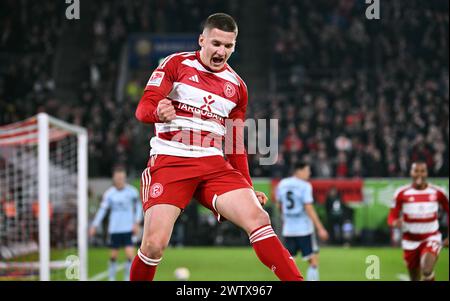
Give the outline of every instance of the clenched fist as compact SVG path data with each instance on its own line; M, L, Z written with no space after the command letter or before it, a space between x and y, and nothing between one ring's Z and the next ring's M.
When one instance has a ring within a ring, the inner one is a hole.
M266 203L268 199L266 195L265 194L265 193L257 191L255 191L255 193L259 202L260 202L260 204L264 206Z
M157 114L159 118L162 122L170 122L176 118L175 108L172 104L171 100L170 100L166 98L161 100L158 104L157 109Z

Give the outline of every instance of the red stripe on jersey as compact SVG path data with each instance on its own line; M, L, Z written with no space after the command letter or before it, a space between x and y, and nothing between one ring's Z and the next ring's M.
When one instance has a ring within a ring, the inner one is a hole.
M415 234L408 232L403 233L403 240L417 241L421 241L426 239L431 236L435 235L439 233L439 231L434 231L436 232L421 234Z
M179 131L172 131L168 132L158 133L158 137L164 140L179 142L187 145L205 147L215 147L221 150L222 146L223 137L212 133L207 131L177 130Z
M412 218L408 216L410 215L404 214L403 213L403 218L404 222L411 223L427 223L431 222L436 221L438 217L437 213L434 213L433 216L426 218Z

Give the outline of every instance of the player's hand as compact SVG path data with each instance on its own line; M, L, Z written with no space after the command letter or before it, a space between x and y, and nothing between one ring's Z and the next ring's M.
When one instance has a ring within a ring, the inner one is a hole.
M266 195L265 194L265 193L257 191L255 191L256 196L261 205L265 205L268 199Z
M94 237L96 233L96 228L95 227L91 227L89 230L89 235L90 237Z
M329 239L329 235L327 231L325 230L327 229L321 228L319 230L318 228L318 233L317 233L319 237L322 241L327 241Z
M449 246L449 238L447 237L443 242L443 244L442 242L443 247L448 248Z
M394 220L392 224L393 227L400 228L402 225L402 219L400 218L395 220Z
M135 223L133 226L132 233L135 235L137 235L139 230L139 224Z
M176 118L175 108L172 104L171 100L170 100L166 98L159 101L157 108L157 114L159 118L162 122L170 122Z

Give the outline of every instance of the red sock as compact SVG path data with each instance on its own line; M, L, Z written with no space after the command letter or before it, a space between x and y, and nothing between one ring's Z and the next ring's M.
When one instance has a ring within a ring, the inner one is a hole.
M151 259L145 256L139 249L137 254L134 259L131 266L130 273L130 281L152 281L154 277L156 270L157 266L162 259Z
M265 225L253 231L250 236L250 241L257 255L261 262L272 270L281 281L302 281L303 277L298 269L294 260L288 251L281 243L270 225Z

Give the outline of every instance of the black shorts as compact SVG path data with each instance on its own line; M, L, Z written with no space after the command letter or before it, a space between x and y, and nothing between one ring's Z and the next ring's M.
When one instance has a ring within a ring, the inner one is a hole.
M288 237L284 237L285 241L286 247L292 256L295 257L299 251L300 251L304 260L308 260L313 254L319 253L319 249L316 238L314 233L309 235L304 236Z
M132 232L125 232L123 233L114 233L110 234L110 240L109 247L113 249L117 249L122 247L133 246L132 237Z

